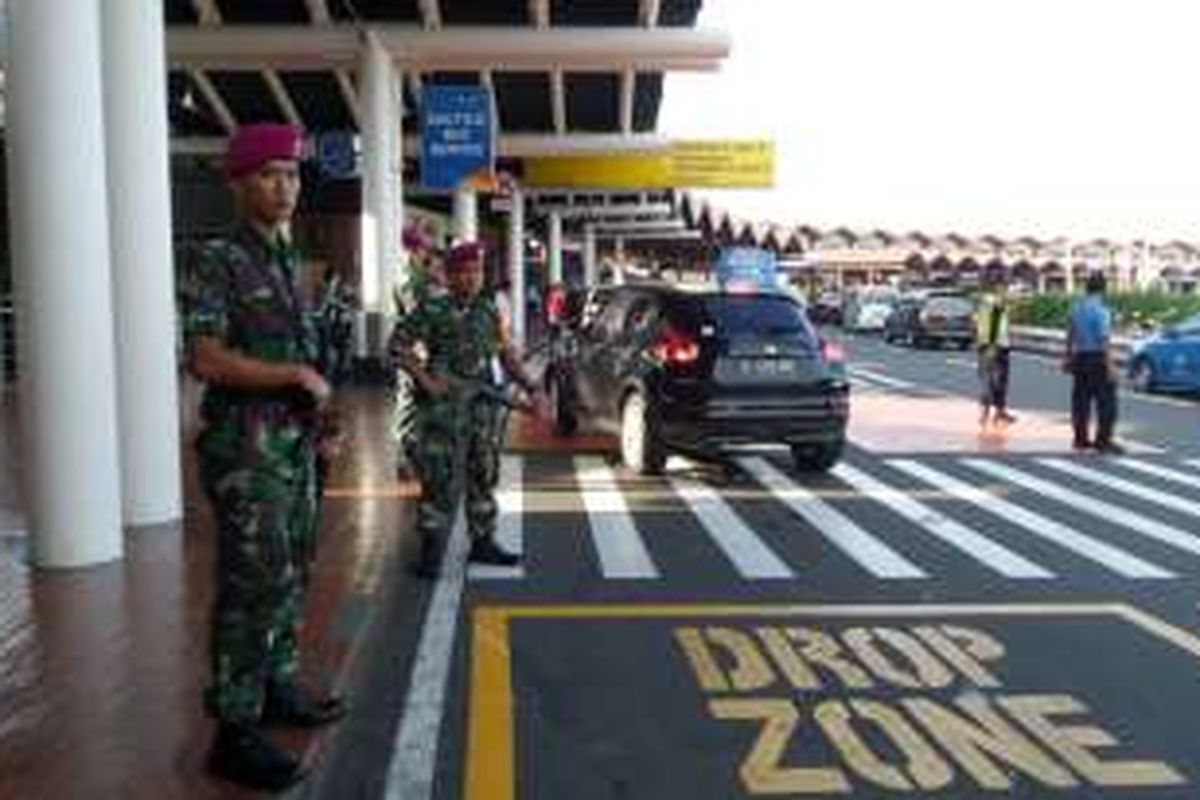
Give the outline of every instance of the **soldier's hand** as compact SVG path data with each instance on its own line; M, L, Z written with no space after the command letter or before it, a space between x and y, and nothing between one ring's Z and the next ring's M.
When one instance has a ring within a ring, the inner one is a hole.
M331 388L324 378L314 369L306 365L302 365L297 368L296 383L313 397L319 407L323 407L331 397Z

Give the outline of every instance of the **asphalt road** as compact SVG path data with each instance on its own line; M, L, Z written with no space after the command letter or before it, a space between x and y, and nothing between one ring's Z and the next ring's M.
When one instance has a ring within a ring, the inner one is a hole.
M506 454L501 535L527 555L522 569L490 575L449 573L432 588L397 574L394 604L384 616L355 693L358 715L307 794L320 797L487 798L901 797L1179 798L1200 796L1200 750L1192 723L1200 700L1195 576L1200 572L1200 458L1195 402L1123 395L1119 434L1135 448L1125 460L1069 452L1063 439L1068 382L1051 361L1016 357L1012 396L1019 423L998 439L969 430L977 384L970 354L899 349L865 338L847 341L862 435L833 474L816 478L794 476L782 450L742 454L730 468L673 460L663 478L632 477L597 453Z

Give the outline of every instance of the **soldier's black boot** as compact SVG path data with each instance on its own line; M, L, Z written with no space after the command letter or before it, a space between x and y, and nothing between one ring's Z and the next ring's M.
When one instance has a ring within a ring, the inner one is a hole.
M250 725L238 723L220 723L208 756L207 769L215 775L252 789L274 792L280 792L296 784L305 777L305 772L300 763L293 755L275 746Z
M490 536L483 536L473 540L469 552L468 561L476 563L500 566L514 566L520 563L520 556L505 550Z
M268 681L265 692L262 716L263 725L271 725L312 728L335 722L345 714L345 704L341 698L333 697L318 698L303 689L294 681L275 682Z

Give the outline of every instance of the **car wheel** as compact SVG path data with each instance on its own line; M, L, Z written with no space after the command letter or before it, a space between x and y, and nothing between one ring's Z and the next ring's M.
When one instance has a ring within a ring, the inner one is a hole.
M791 449L794 468L799 473L807 474L825 472L832 468L842 457L845 441L840 439L834 442L819 444L792 444Z
M573 403L573 393L566 377L557 373L548 376L546 381L548 397L552 418L552 428L555 436L566 437L573 435L577 431L578 424L577 414Z
M1156 382L1153 365L1148 359L1143 358L1137 361L1133 367L1131 375L1131 380L1134 390L1143 393L1151 393L1155 390Z
M643 394L637 390L629 394L622 405L620 442L622 461L630 469L638 474L647 475L661 474L665 465L666 457L665 449L657 432L657 424Z

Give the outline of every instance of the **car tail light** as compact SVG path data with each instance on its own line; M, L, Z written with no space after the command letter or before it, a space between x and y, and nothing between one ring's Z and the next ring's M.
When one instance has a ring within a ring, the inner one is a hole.
M822 357L825 362L830 363L840 363L845 361L846 354L844 346L838 342L826 341L822 343Z
M680 366L694 364L700 357L700 346L696 340L684 333L674 328L668 327L663 331L655 345L654 352L658 359L666 364Z

